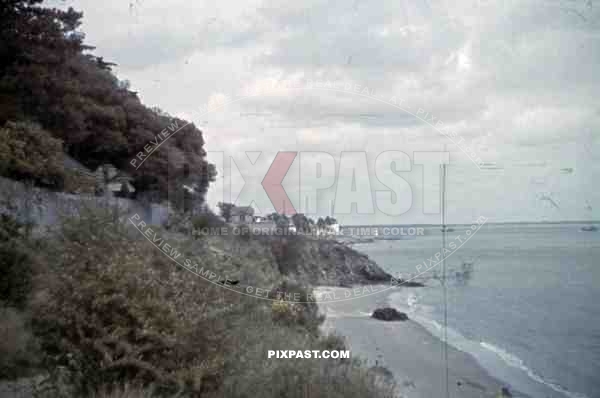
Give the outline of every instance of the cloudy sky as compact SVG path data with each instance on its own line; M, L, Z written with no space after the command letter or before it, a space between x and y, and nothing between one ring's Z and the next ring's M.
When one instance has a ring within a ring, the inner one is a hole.
M203 130L210 159L218 164L223 178L209 193L209 204L235 199L239 205L252 203L261 213L274 210L260 183L278 151L299 152L283 183L294 207L326 215L332 210L343 223L401 223L438 222L438 155L420 153L448 151L448 220L465 224L483 215L493 221L544 221L600 219L600 191L593 185L599 178L600 77L595 73L600 61L600 5L590 0L462 0L304 1L254 0L248 1L118 0L49 1L49 5L71 6L84 12L83 28L88 44L96 46L95 53L119 65L115 70L119 78L129 80L144 102L190 120Z

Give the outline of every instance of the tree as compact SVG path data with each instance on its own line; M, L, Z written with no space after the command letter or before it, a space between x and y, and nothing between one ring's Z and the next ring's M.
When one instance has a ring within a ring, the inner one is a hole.
M310 229L309 220L305 215L300 213L297 213L292 216L292 221L294 224L298 232L308 232Z
M326 225L332 225L337 224L337 220L335 218L328 216L327 216L324 221Z
M217 206L220 210L220 215L224 218L226 222L230 222L232 214L232 210L235 206L234 204L228 203L219 202Z
M315 222L314 219L310 218L308 218L308 230L311 231L313 230L315 226Z
M285 228L289 226L289 218L284 214L280 214L275 212L266 217L268 218L267 219L274 221L277 226L281 228Z
M188 185L196 184L198 194L193 200L203 202L209 183L214 180L216 170L207 163L202 133L192 124L163 112L158 113L143 105L135 94L110 71L112 63L84 51L94 49L83 44L85 35L77 30L81 24L82 14L70 8L66 11L42 6L42 0L0 0L0 36L0 126L7 121L35 120L53 137L62 140L66 152L92 170L102 164L109 163L135 177L132 183L137 193L148 191L159 192L158 200L167 198L184 174L184 165L189 165L190 175L185 177ZM153 142L162 141L161 146L142 167L130 163ZM171 133L167 141L157 137L164 131Z

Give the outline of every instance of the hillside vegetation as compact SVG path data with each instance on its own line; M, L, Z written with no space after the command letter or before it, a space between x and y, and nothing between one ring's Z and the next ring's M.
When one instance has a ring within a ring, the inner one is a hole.
M395 389L355 359L267 359L267 350L320 350L345 348L342 338L322 335L319 327L323 321L315 304L251 298L206 281L182 269L127 222L125 216L112 209L85 209L48 229L20 223L11 210L18 207L5 191L0 194L0 246L0 396L15 396L5 391L17 385L22 397L299 397L391 397ZM155 200L178 198L183 183L194 188L192 201L202 205L207 187L216 175L213 166L207 163L202 134L194 125L142 104L127 82L119 81L111 71L113 64L92 53L79 29L82 14L70 8L66 11L44 7L41 0L0 0L0 175L52 190L63 190L74 182L65 167L65 153L92 170L108 162L131 174L136 193L151 193ZM195 237L178 220L191 218L183 205L164 228L153 225L153 229L197 264L248 285L307 296L313 283L343 284L385 280L389 277L366 258L339 244L294 237L217 236ZM138 171L130 166L130 161L165 129L178 130ZM218 217L208 214L194 220L196 228L220 222Z
M21 377L33 373L43 374L45 382L36 388L47 396L87 396L122 388L149 391L157 396L272 397L372 397L391 396L392 386L380 382L378 377L355 360L291 359L279 360L267 359L267 350L307 350L344 349L344 343L339 337L323 336L318 329L323 319L318 314L316 304L261 300L244 296L207 282L175 265L134 229L115 221L114 215L91 210L80 217L65 220L59 229L40 240L29 237L20 240L20 246L14 248L15 262L2 266L27 270L27 281L3 292L3 299L17 298L8 304L15 306L9 318L3 319L2 336L4 354L0 366L5 378ZM187 257L216 272L243 277L250 284L306 294L307 288L294 281L293 274L285 275L280 272L270 247L260 240L235 237L218 237L199 242L178 234L161 231ZM4 217L2 229L15 228L14 221ZM218 251L226 248L230 254L225 262ZM11 278L24 278L12 271Z
M158 108L150 108L142 104L127 82L120 81L111 71L113 64L92 53L93 48L84 44L84 34L78 30L83 14L70 8L66 11L41 7L42 0L1 0L0 5L0 140L0 175L12 178L27 178L41 185L62 189L65 179L61 156L63 151L93 170L101 164L111 163L133 175L135 190L151 192L159 199L165 198L183 182L197 189L197 200L202 200L209 183L215 177L215 170L206 160L202 132L191 123L171 116ZM129 162L140 152L146 153L145 147L151 148L165 129L170 132L179 131L161 145L161 149L152 154L152 159L136 170Z

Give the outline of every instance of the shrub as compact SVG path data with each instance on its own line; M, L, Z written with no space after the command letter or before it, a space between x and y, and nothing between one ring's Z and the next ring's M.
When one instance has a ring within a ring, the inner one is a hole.
M44 364L51 374L62 374L56 369L65 369L74 396L91 396L122 397L120 390L105 387L126 384L137 387L129 391L132 397L148 393L143 389L153 385L158 396L252 397L258 395L265 397L382 397L382 390L354 360L331 360L274 361L266 357L267 350L290 349L316 350L342 346L341 340L321 339L318 327L322 320L314 303L271 302L239 295L195 277L171 263L160 250L150 249L146 239L129 234L125 226L112 222L112 215L98 212L76 219L67 220L45 249L46 269L33 279L37 287L31 304L33 325L45 353ZM177 244L188 242L192 254L183 252L208 268L224 275L239 262L246 268L244 283L261 283L280 279L268 246L261 246L260 240L250 240L238 256L224 256L226 248L240 242L234 237L206 239L202 245L178 235L183 240ZM276 283L275 292L299 293L306 298L306 288L289 281ZM54 396L64 389L59 385ZM225 245L218 250L214 244Z
M130 384L125 384L109 387L110 386L105 386L101 388L95 393L91 394L91 398L150 398L158 396L155 389L141 386L137 386Z
M282 321L290 323L291 322L295 322L296 313L298 310L295 306L295 304L291 303L281 300L276 300L278 301L273 301L272 306L273 317L274 321Z
M234 236L236 233L238 238L239 239L243 242L247 242L251 240L253 235L252 234L252 229L249 225L245 224L241 224L236 227L233 228L237 229L237 232L234 232Z
M193 230L192 235L196 238L201 237L207 234L203 231L210 230L218 230L222 227L226 225L219 217L214 214L209 212L204 214L193 216L191 219L191 223Z
M271 294L272 298L277 299L272 305L273 320L277 323L282 323L288 326L295 327L300 327L314 335L318 335L318 329L324 320L324 316L319 315L317 304L308 300L311 295L311 290L303 287L293 282L285 280Z
M9 215L3 214L0 217L0 274L3 276L0 279L0 300L4 301L8 306L13 306L19 308L23 308L31 289L31 273L32 275L30 249L26 244L27 240L24 231L24 225L18 222Z
M348 359L290 359L280 360L266 357L267 350L318 350L329 349L327 343L302 333L298 330L282 327L254 329L251 323L240 341L240 346L249 348L228 359L224 381L224 396L235 398L259 396L269 398L322 398L394 397L394 386L390 384L382 384L365 369L359 361ZM335 349L341 349L337 345Z
M167 230L188 235L193 232L193 227L192 223L191 218L189 214L174 212L169 214L169 216L164 226Z
M174 268L159 252L149 249L146 242L129 238L125 226L110 222L111 215L101 213L67 221L49 246L47 269L36 280L38 289L32 302L35 330L46 353L45 363L48 368L64 367L70 371L71 380L79 394L88 394L100 386L125 381L152 383L164 391L185 391L199 394L211 378L219 378L219 369L200 367L205 358L217 356L218 347L211 343L222 324L219 319L206 319L207 302L217 302L217 297L207 297L212 292L198 288L202 281Z
M4 307L0 307L0 379L14 379L26 375L28 369L35 365L37 356L35 342L32 334L24 315L11 308Z
M62 142L36 124L29 122L12 122L8 121L0 130L0 174L13 179L34 181L38 185L59 189L64 185L64 171Z
M210 226L208 219L204 216L193 216L191 220L193 228L196 230L200 230L204 228L209 228Z
M302 261L302 250L306 242L305 237L294 235L283 237L273 237L270 239L271 243L271 248L273 255L275 258L280 272L284 275L288 275L296 273L299 261Z

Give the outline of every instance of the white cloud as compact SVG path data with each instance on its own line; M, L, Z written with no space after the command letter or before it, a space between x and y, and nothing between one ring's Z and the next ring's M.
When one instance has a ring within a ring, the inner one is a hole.
M96 52L119 64L117 75L130 80L145 102L190 118L205 131L208 150L246 151L251 150L324 150L339 156L342 150L366 149L373 158L381 150L438 150L450 141L414 115L421 108L426 117L441 120L476 150L483 160L507 164L520 161L546 161L553 164L578 162L578 169L587 169L587 178L599 177L590 164L595 155L600 128L599 111L596 102L600 81L596 73L600 58L600 11L585 1L539 0L472 0L415 2L388 0L380 3L313 0L302 2L268 0L204 2L136 0L131 8L120 0L107 0L101 4L87 0L53 2L84 10L87 41L98 47ZM538 171L528 167L506 168L501 176L481 175L463 152L449 144L455 168L462 168L455 186L468 188L456 193L455 218L466 222L475 214L495 215L499 219L582 218L578 203L566 200L561 214L550 214L534 201L539 185L529 183ZM403 99L410 112L404 112L380 101L348 93L319 90L267 90L276 78L291 81L313 80L349 83L368 89L387 102L393 95ZM238 101L219 112L199 116L200 106L221 97L231 98L253 89L261 89L263 95ZM574 191L600 209L599 198L580 176L553 188L568 196ZM424 220L418 209L404 221ZM572 145L576 150L556 153L556 147Z

